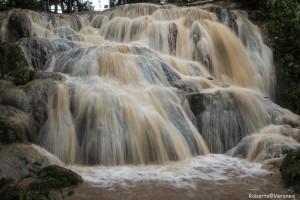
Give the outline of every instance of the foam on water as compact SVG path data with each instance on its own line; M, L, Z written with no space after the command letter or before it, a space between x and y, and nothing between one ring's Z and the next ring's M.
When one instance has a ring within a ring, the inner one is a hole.
M84 180L94 186L99 187L127 186L140 182L145 183L150 182L164 184L179 188L187 188L196 189L196 183L203 181L228 181L253 176L267 175L269 172L262 168L261 164L255 163L250 163L244 160L219 154L211 154L204 156L199 156L180 162L171 162L165 165L130 166L121 166L111 167L97 166L91 167L71 166L71 168L80 174Z

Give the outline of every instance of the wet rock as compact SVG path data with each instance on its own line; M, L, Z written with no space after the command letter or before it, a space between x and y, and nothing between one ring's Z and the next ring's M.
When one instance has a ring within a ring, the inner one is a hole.
M44 74L37 73L41 75L37 75L42 76L46 79L37 79L26 84L21 87L22 89L27 95L30 101L29 101L31 108L32 113L31 114L36 124L36 128L39 130L43 127L47 119L48 115L48 103L49 97L53 92L55 88L58 83L58 81L51 79L53 78L57 79L55 78L61 79L60 75L52 74ZM51 78L46 78L46 76L51 76Z
M293 113L289 110L283 108L278 105L273 103L270 99L269 99L262 98L258 100L264 105L264 109L267 111L270 116L271 120L273 124L282 125L288 125L294 128L300 127L300 116Z
M35 74L34 79L52 79L50 80L61 82L66 80L66 76L61 73L57 72L49 72L37 71Z
M19 187L11 182L10 180L6 179L0 179L0 195L2 200L18 200L22 199L39 200L49 200L44 196L39 194L39 193L32 191L28 190L24 188Z
M13 43L6 43L0 45L0 79L3 79L12 81L17 84L23 84L33 79L34 74L34 70L28 65L26 59L22 50L17 44Z
M219 92L209 93L201 92L199 93L193 93L189 94L187 98L188 98L192 112L193 112L196 118L197 123L197 127L199 131L202 135L207 143L211 151L215 153L223 153L235 146L242 138L249 134L246 124L240 111L234 99L229 93Z
M176 23L171 23L169 26L169 33L168 37L169 49L169 53L172 55L176 55L176 45L177 39L178 29Z
M36 175L41 169L50 165L62 165L61 161L60 161L55 157L42 148L35 145L19 144L12 144L8 145L0 145L0 179L3 178L10 180L15 183L27 177L36 177Z
M300 127L296 128L291 128L291 126L287 125L283 126L282 125L282 129L281 134L292 138L298 142L300 143Z
M231 10L222 8L222 7L217 6L213 6L209 8L210 11L216 13L216 15L219 21L225 24L231 28L231 29L237 33L238 33L238 25L236 20L237 18L237 16L235 12Z
M191 109L196 118L198 130L203 136L212 152L223 153L237 145L244 137L256 132L270 124L285 125L280 127L288 127L283 131L279 131L281 135L294 134L293 138L299 142L299 129L291 129L299 126L300 120L299 116L275 104L269 99L265 99L263 96L246 91L232 89L228 88L229 89L214 90L203 92L198 92L189 94L188 97Z
M271 125L263 129L258 133L246 137L235 147L226 153L235 157L245 158L250 161L261 162L265 161L270 162L270 160L283 158L286 154L290 152L299 149L300 151L300 143L293 139L292 134L288 134L287 132L292 133L294 131L298 131L290 127L284 126L277 126Z
M36 71L44 71L47 69L49 62L53 61L52 60L52 57L55 56L60 55L61 53L71 49L76 46L74 43L67 40L61 39L51 39L45 38L32 37L28 38L24 38L18 42L25 50L25 53L30 60L30 63Z
M30 188L35 190L39 190L40 191L45 190L47 191L53 189L60 189L75 186L83 182L82 178L79 175L72 171L68 169L56 165L52 165L44 168L39 171L37 175L38 176L37 180L36 180L30 184Z
M29 17L26 13L26 11L17 9L16 10L12 10L9 17L7 27L8 31L7 36L7 41L11 42L15 42L22 38L31 36L31 30L33 30L32 24Z
M300 193L300 150L288 153L284 159L280 168L281 175L286 185L293 188L295 192Z
M74 172L65 168L61 167L62 163L54 156L38 146L33 145L15 144L16 145L2 146L0 148L0 191L1 199L8 200L16 199L17 200L21 199L40 200L61 200L65 197L73 194L73 188L82 182L82 178Z
M32 119L30 115L14 107L0 105L0 143L5 143L24 142L35 141L37 138L37 131L35 127L34 121Z
M48 100L58 82L64 81L66 77L59 73L45 72L38 72L34 75L36 79L21 86L17 87L11 82L3 80L0 81L0 130L0 143L27 142L37 142L40 130L44 125L48 116Z
M12 86L9 87L9 86L5 88L4 86L2 89L0 85L0 94L1 92L0 99L0 105L6 106L10 106L18 109L26 113L29 113L31 109L29 102L29 98L28 97L24 91L12 85ZM1 82L0 84L1 86Z
M15 88L15 85L12 81L0 79L0 90L2 91L7 90L13 88Z

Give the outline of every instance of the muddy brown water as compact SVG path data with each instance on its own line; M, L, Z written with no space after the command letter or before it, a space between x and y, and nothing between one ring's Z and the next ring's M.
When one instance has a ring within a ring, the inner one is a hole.
M246 162L246 161L219 155L200 156L200 157L177 163L173 163L163 166L150 166L138 167L134 166L120 167L72 167L83 176L85 182L77 188L74 195L66 199L69 200L246 200L251 199L248 195L291 195L284 198L266 198L261 197L260 199L299 199L299 194L298 196L292 191L285 187L281 180L280 174L276 171L268 171L263 169L261 165Z

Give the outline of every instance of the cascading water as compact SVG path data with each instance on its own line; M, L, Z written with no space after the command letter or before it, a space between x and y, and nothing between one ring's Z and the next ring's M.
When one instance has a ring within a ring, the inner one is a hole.
M36 142L58 157L67 164L91 166L95 167L72 167L89 181L105 187L126 182L143 181L141 185L137 184L135 190L137 194L143 195L143 186L151 187L154 194L153 199L158 199L168 190L171 198L195 199L198 195L205 196L201 191L217 187L223 183L223 190L211 199L223 196L225 200L237 184L242 192L264 188L269 191L283 190L277 185L260 185L265 181L273 183L272 179L259 176L269 174L257 164L250 164L232 156L246 158L250 161L260 161L282 155L286 149L300 149L296 136L298 132L294 127L300 126L300 117L272 103L275 81L271 50L264 44L259 28L250 22L244 12L227 10L216 7L191 7L161 6L149 4L135 4L122 6L101 13L62 15L35 12L26 10L13 10L0 14L1 24L0 35L2 42L17 42L24 52L29 64L37 71L43 71L37 79L15 90L25 92L30 98L29 103L37 106L31 114L36 122L39 138ZM193 196L186 195L181 187L195 188L199 193ZM104 198L111 199L117 198L116 194L106 194L104 190ZM230 199L249 199L238 193ZM97 191L92 190L90 199L98 199ZM209 153L227 153L227 155L205 155ZM255 176L243 182L241 178ZM149 183L156 180L160 181L157 185ZM167 187L161 183L166 183L173 186ZM257 188L253 187L253 182L257 182ZM122 192L127 196L133 195Z
M55 90L48 100L48 118L40 133L39 144L67 163L116 165L125 164L147 164L186 159L194 155L205 154L210 151L223 153L233 147L245 136L273 122L271 114L264 106L264 96L273 97L274 76L271 50L264 45L258 28L249 22L242 13L223 10L216 8L205 10L196 7L180 8L173 6L158 6L149 4L125 5L105 13L90 15L52 15L19 10L10 11L3 21L1 35L2 41L13 41L23 37L19 42L33 67L38 70L60 72L66 76L67 80L57 85ZM200 113L191 110L185 95L201 92L203 108ZM22 28L12 30L11 24L19 20Z

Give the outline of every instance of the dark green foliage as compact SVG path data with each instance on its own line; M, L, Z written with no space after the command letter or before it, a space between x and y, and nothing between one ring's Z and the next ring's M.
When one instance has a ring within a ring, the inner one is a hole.
M12 81L16 83L17 84L23 84L33 79L34 73L33 69L31 69L28 65L23 52L22 50L17 44L13 43L6 43L4 44L0 44L0 78L3 79Z
M300 193L300 151L295 151L297 152L292 152L287 154L287 155L284 159L282 164L280 168L280 171L283 179L286 185L292 187L295 191L296 192Z
M43 2L40 0L0 0L0 9L20 8L36 10L40 10L43 9Z
M300 0L264 0L265 3L262 7L264 15L263 16L266 22L269 33L270 43L274 50L274 56L276 67L277 79L278 77L277 99L278 103L285 107L286 107L299 114L300 114L300 38L299 40L300 32Z

